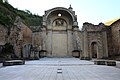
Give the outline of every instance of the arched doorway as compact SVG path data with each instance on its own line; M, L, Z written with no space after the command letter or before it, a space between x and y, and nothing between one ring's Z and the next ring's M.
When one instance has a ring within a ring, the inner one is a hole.
M91 44L91 48L92 58L97 58L98 48L98 46L96 42L92 42Z

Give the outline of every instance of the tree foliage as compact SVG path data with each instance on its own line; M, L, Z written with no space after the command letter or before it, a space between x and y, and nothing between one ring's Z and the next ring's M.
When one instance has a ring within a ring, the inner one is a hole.
M0 0L0 24L7 26L9 26L13 25L15 20L16 16L20 16L22 20L26 25L31 26L37 26L41 25L42 17L37 15L32 14L29 10L24 10L26 11L20 10L19 10L10 5L8 2L3 2L3 0Z

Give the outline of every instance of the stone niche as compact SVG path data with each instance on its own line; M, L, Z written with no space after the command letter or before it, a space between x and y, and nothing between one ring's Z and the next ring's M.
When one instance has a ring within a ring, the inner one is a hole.
M46 50L41 50L40 53L40 57L46 57L47 53Z
M78 58L80 57L80 51L78 50L73 50L72 52L72 56Z

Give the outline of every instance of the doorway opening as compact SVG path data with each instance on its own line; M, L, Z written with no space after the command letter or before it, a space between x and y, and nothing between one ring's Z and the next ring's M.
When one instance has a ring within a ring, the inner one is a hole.
M91 44L91 48L92 58L97 58L98 48L98 46L96 42L92 42Z

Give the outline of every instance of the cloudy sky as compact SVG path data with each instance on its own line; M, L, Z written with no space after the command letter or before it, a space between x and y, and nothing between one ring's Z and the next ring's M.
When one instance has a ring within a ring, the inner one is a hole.
M40 15L40 16L44 15L44 11L55 7L63 7L68 8L70 4L72 5L73 9L76 13L76 14L78 17L79 27L81 28L83 23L86 22L92 23L96 25L100 23L100 22L104 22L103 23L116 18L120 18L120 0L8 0L9 3L16 8L20 9L21 10L28 10L32 12L34 15L34 13Z

